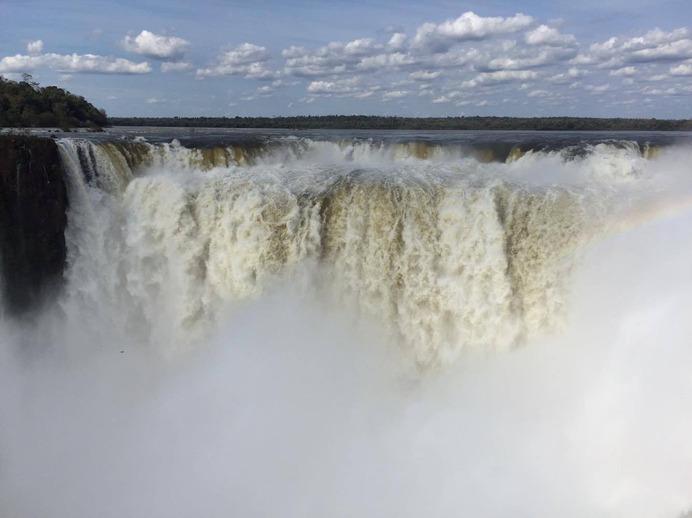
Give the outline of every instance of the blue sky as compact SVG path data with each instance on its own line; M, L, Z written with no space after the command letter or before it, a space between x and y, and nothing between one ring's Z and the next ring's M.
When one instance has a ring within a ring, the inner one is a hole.
M0 0L0 75L15 80L27 71L42 85L55 84L85 97L114 116L204 116L332 114L365 114L419 116L499 115L520 116L547 116L551 115L692 118L692 0L536 0L532 1L288 0L122 0Z

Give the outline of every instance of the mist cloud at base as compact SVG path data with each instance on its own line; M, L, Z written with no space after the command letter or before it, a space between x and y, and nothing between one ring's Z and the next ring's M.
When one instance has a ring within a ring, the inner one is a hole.
M306 295L296 295L290 286L236 310L210 344L183 358L166 359L130 344L73 344L74 355L55 347L19 354L16 345L28 345L27 332L4 327L0 369L0 507L8 518L287 516L534 516L675 517L692 506L692 460L690 399L692 392L689 308L692 296L690 213L604 240L589 251L574 281L573 307L567 332L509 352L467 355L453 365L414 379L401 369L395 350L383 344L374 325L359 323L346 313L334 313Z

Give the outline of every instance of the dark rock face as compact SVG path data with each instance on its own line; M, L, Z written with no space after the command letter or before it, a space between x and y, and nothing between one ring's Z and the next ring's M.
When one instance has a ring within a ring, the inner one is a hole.
M66 258L66 247L64 233L67 221L67 196L58 147L52 139L17 136L2 136L0 141L0 280L4 307L7 312L17 315L25 313L42 302L46 295L60 286Z

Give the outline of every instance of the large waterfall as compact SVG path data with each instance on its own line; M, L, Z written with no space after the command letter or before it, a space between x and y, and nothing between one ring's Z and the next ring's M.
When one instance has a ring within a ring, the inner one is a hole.
M674 518L692 507L690 324L687 314L692 297L692 187L689 142L654 143L645 135L624 139L536 134L519 143L515 137L454 138L394 133L378 136L237 133L211 136L198 134L71 138L57 140L69 197L64 284L53 300L22 320L5 317L0 333L0 515L9 517L332 516L657 516Z

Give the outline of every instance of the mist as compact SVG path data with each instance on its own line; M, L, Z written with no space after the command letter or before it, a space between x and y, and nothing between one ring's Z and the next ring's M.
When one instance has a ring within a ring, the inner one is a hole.
M687 317L692 297L691 242L692 214L688 213L613 236L590 247L575 278L571 317L566 332L508 352L468 354L447 368L413 376L375 327L344 311L336 312L287 285L230 313L221 331L204 348L180 358L165 358L128 343L83 344L63 350L50 346L28 353L9 325L4 327L1 378L0 506L7 517L306 516L587 516L674 517L691 507L692 421L689 411L692 324Z
M56 303L22 321L0 320L0 514L1 518L394 516L401 517L677 517L692 509L692 343L692 239L688 150L678 148L651 161L605 147L582 161L535 155L508 165L487 165L543 186L535 191L488 182L451 183L438 207L426 183L432 174L424 163L416 183L349 184L332 199L343 217L326 230L317 207L299 205L274 169L162 173L104 181L113 191L84 183L76 150L73 159L70 224L66 237L71 254L64 293ZM497 223L496 196L509 190L526 225L516 275L523 280L525 312L564 313L562 324L537 330L518 322L509 295L505 242L518 239ZM561 238L586 227L581 217L609 222L591 240ZM390 220L403 227L402 249L393 247L390 234L370 223ZM338 240L330 265L319 264L315 251L327 246L325 235ZM406 273L407 288L395 292L393 270ZM551 188L550 176L572 181L571 191ZM457 310L447 330L441 313ZM598 213L589 210L609 203L620 208ZM442 336L449 348L429 349ZM410 347L418 339L426 341L420 351ZM380 186L378 203L368 200ZM445 260L426 262L435 252ZM308 189L298 201L317 195Z

